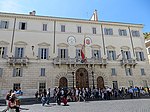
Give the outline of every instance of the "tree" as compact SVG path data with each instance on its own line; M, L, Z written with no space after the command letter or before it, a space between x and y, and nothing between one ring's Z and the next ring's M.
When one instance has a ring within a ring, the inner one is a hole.
M145 33L143 33L145 39L146 39L150 38L150 31L149 33L147 32Z

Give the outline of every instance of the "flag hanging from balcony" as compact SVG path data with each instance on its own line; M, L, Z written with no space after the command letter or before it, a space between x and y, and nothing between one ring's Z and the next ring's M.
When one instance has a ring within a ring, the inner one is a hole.
M85 39L84 37L84 42L82 46L81 52L81 56L82 60L81 61L82 63L85 62L86 58L85 60Z

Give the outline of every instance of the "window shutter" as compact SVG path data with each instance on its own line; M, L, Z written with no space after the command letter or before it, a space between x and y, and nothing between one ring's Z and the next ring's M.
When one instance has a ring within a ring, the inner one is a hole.
M125 55L123 50L121 51L122 55L122 59L124 60L125 59Z
M27 30L27 23L25 21L25 30Z
M24 76L23 75L23 68L20 68L20 77Z
M100 61L101 57L101 50L98 50L98 58Z
M127 36L127 32L128 31L124 30L124 36Z
M41 48L38 48L38 59L41 59Z
M125 68L126 76L128 76L128 70L129 69Z
M61 58L61 50L62 49L58 48L58 58Z
M129 50L128 53L128 58L131 59L131 54Z
M116 59L116 51L113 51L113 57L115 61Z
M139 60L139 54L138 56L139 52L136 52L136 58L138 62Z
M118 31L120 36L123 36L121 34L121 30L119 29Z
M110 35L113 35L113 29L110 29Z
M144 54L145 53L141 52L141 61L144 61Z
M132 69L130 67L130 75L133 75Z
M22 54L21 58L24 57L24 48L22 48Z
M46 48L46 59L49 59L49 48Z
M104 30L105 35L109 35L107 33L107 29L105 27Z
M65 49L65 59L68 59L68 49Z
M21 29L22 23L23 22L19 22L19 29Z
M6 58L7 54L7 47L4 47L4 54L3 58Z
M109 61L111 58L109 52L109 50L107 50L107 57Z
M0 77L2 77L3 73L3 68L0 68Z
M15 51L15 57L18 58L18 48L16 46Z
M17 76L16 75L16 68L13 68L13 77Z

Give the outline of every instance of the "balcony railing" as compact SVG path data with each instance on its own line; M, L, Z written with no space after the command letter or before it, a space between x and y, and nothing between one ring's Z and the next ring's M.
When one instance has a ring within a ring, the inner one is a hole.
M27 65L29 61L28 57L16 58L18 57L9 57L8 59L8 63L11 65Z
M96 64L103 65L107 65L107 60L105 59L100 59L88 58L84 60L83 60L80 58L76 59L78 58L70 58L64 59L60 58L56 57L58 58L54 58L53 61L54 64Z
M131 65L135 66L137 64L135 59L122 59L121 61L121 65Z

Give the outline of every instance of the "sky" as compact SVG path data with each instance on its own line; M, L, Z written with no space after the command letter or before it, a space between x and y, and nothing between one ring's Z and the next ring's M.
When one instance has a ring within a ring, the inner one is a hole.
M0 0L0 12L16 13L23 14L27 14L32 11L34 10L36 11L36 15L47 16L61 17L70 18L86 19L90 19L95 9L98 11L98 17L99 21L105 21L120 22L129 23L142 24L144 25L143 32L150 32L150 0Z

